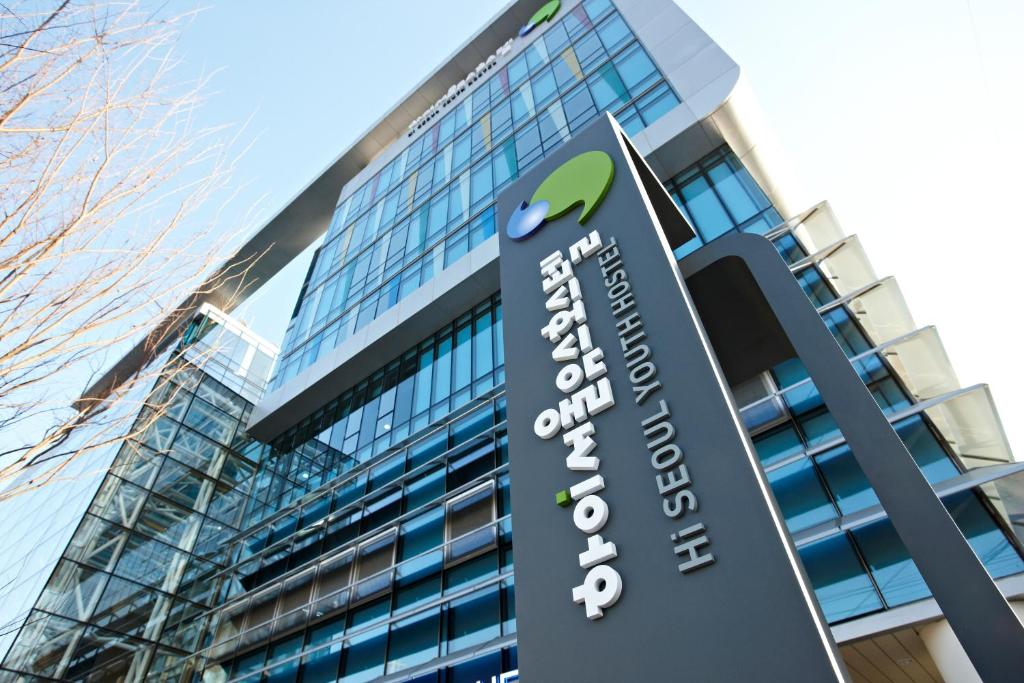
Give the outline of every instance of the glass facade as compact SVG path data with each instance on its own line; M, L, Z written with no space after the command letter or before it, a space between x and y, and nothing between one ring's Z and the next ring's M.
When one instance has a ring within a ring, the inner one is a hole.
M191 619L216 603L210 576L227 561L225 542L244 526L244 514L260 448L243 433L252 404L237 392L259 394L273 360L265 346L225 329L226 318L210 313L198 319L186 335L187 344L163 369L105 477L0 668L0 680L20 680L22 676L95 681L138 680L196 648L198 636Z
M251 440L243 430L272 362L269 350L237 336L227 318L199 319L184 335L184 348L151 398L162 410L142 412L2 665L0 680L59 679L290 683L300 681L516 682L517 650L501 292L495 292L437 329L351 386L340 387L320 408L266 445ZM679 101L609 0L585 0L554 21L519 54L449 107L432 125L394 143L399 152L371 177L346 186L300 293L272 389L278 387L495 233L494 199L505 186L604 110L613 112L629 133L640 131ZM804 366L792 358L731 390L827 620L833 624L929 597L929 591L884 515L857 520L879 504ZM724 146L673 175L664 185L698 232L677 257L732 231L768 235L930 482L948 482L966 469L852 310L733 153ZM943 498L948 510L994 578L1024 572L1020 549L982 495L968 489ZM186 361L203 356L202 371Z
M479 84L434 125L425 129L377 174L359 186L345 188L323 245L316 255L285 338L280 365L270 389L278 387L409 294L495 233L493 200L503 188L605 110L614 113L628 132L640 131L678 103L677 98L620 15L607 0L587 0L556 21L513 60Z
M37 676L97 680L147 676L152 680L265 681L367 681L382 678L440 683L517 678L514 555L510 510L501 299L496 293L414 345L268 445L252 442L241 431L252 405L224 383L251 354L230 344L219 346L232 361L203 373L187 365L153 395L166 409L124 447L2 666ZM794 358L733 389L740 411L824 612L832 624L928 597L928 590L888 520L838 525L878 503L802 364ZM826 277L792 233L763 227L778 216L731 152L723 148L701 160L667 185L699 229L712 195L720 204L716 235L747 229L767 233L931 483L942 483L963 470ZM964 490L943 501L991 574L997 578L1024 571L1018 548L977 493ZM185 335L196 350L211 348L213 338L200 326ZM684 190L699 179L713 179L701 193Z
M188 665L217 681L370 680L388 675L415 681L460 681L449 662L498 662L506 672L513 666L516 629L512 529L510 524L500 296L495 294L414 346L277 439L257 475L250 519L259 521L233 541L231 565L218 572L220 604L206 614L206 648ZM791 359L734 390L743 418L827 617L832 624L929 596L928 591L887 519L841 529L837 521L878 503L802 364ZM769 236L930 481L938 483L959 475L962 469L840 297L791 232L769 230L779 216L731 152L721 148L667 184L683 210L710 236L751 229ZM978 495L968 490L945 499L946 506L994 577L1024 572L1017 548ZM712 204L709 192L720 205L713 225L703 218ZM705 190L690 193L688 184L704 181Z
M726 148L721 148L668 181L665 186L697 233L697 239L691 240L676 251L676 256L681 258L706 243L730 231L736 230L765 234L780 223L782 219L738 159Z
M483 302L362 381L275 441L273 450L265 459L255 485L253 517L260 519L293 500L395 446L470 402L487 397L504 382L504 362L500 298L496 296Z

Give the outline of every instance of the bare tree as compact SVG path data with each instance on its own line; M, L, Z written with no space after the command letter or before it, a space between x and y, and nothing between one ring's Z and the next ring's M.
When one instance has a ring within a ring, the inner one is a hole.
M178 81L173 47L188 14L171 17L149 14L136 2L71 1L0 4L0 227L0 434L0 501L60 475L64 465L49 468L47 475L25 480L25 467L61 444L87 420L100 423L74 451L80 455L125 436L125 429L145 430L146 424L129 424L144 406L155 417L169 392L137 390L168 379L168 371L142 363L83 399L76 398L114 356L140 342L149 359L167 344L205 293L239 290L247 264L228 272L218 269L239 231L225 235L217 220L233 192L227 183L236 161L237 142L225 128L198 129L193 120L206 79Z

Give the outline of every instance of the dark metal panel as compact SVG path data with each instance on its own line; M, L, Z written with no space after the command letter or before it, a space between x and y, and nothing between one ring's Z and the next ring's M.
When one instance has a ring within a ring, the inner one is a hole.
M761 236L738 234L721 238L684 259L681 266L686 278L704 277L704 286L714 286L713 270L726 264L722 278L746 277L755 282L765 304L769 306L810 375L888 515L943 612L981 677L988 683L1019 681L1024 670L1024 628L971 548L806 296L773 245ZM729 308L727 300L714 305ZM740 262L747 273L736 270Z
M499 200L500 255L508 397L519 661L524 681L845 681L843 666L754 455L662 229L662 222L681 221L668 231L677 241L685 222L668 200L656 182L644 192L642 175L650 170L629 158L619 127L609 118L595 122L507 189ZM613 159L615 176L600 206L581 229L578 207L517 242L505 234L505 224L553 170L585 151L603 150ZM540 262L558 249L569 260L569 247L596 229L605 247L571 265L582 295L583 313L570 328L582 339L585 324L606 368L574 387L568 365L586 366L582 341L575 361L554 360L555 340L540 333L560 311L543 291ZM598 401L547 439L536 434L537 417L590 387L597 387L608 379L615 404L599 411ZM564 435L589 421L594 430L596 469L569 469ZM602 478L592 501L570 488L597 475ZM615 543L615 551L590 564L588 548L600 557L603 542ZM628 306L621 287L608 287L626 281L634 303ZM587 614L588 576L593 602L599 609ZM617 599L609 592L619 579L622 587ZM555 385L561 370L564 391Z

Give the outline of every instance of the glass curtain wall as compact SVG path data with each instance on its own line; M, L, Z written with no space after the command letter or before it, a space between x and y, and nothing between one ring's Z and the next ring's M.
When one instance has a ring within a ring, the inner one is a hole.
M461 681L448 663L481 654L470 662L492 662L492 676L514 664L515 620L503 381L501 301L496 294L416 345L276 441L252 504L258 524L235 539L232 564L220 573L220 595L225 605L209 611L205 650L193 666L229 681L365 680L406 671L418 681ZM878 503L800 362L791 360L771 369L750 386L734 387L743 417L791 532L799 535ZM843 531L830 531L800 544L799 551L829 621L834 623L929 596L928 591L887 519ZM815 265L808 265L794 274L930 481L939 483L961 472L924 414L914 414L910 396ZM722 206L716 235L747 229L765 233L778 216L732 153L722 148L678 176L668 188L695 222L713 197ZM994 577L1024 571L1018 551L978 496L968 491L945 499L948 509ZM808 255L791 233L773 236L777 249L792 266ZM281 473L298 467L307 467L309 486L290 491ZM702 193L682 190L698 178L708 182ZM308 453L329 454L314 462Z
M197 648L199 634L192 626L192 619L216 604L211 576L228 561L225 542L240 531L261 447L246 436L243 429L253 404L185 359L194 349L188 349L169 363L130 430L99 489L0 668L0 680L6 676L74 680L139 680ZM259 378L239 371L238 359L220 356L214 370L218 376L228 372L252 388ZM263 380L270 364L262 364ZM252 353L238 355L252 360Z
M586 0L551 25L518 56L469 93L433 126L420 132L388 165L360 186L345 188L286 335L280 367L271 388L276 388L441 271L495 233L494 198L506 186L602 112L613 112L628 132L635 133L659 118L679 101L617 11L607 0Z

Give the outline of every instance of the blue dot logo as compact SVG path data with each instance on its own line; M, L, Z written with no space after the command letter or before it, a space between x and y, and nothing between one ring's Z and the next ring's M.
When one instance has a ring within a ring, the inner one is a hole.
M524 201L512 215L507 225L507 235L514 240L523 240L544 225L550 206L549 202L543 200L531 205Z

